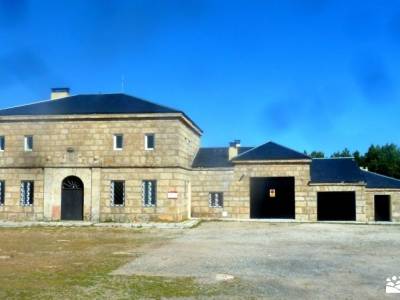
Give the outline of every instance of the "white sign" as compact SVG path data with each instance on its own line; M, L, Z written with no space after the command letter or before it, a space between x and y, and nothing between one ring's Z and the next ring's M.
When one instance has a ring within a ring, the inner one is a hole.
M178 193L176 192L168 192L167 197L169 199L177 199L178 197Z

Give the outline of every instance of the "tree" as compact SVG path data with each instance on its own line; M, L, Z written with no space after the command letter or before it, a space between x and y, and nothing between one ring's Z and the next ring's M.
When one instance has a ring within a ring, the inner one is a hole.
M309 156L313 158L324 158L325 156L324 152L320 151L312 151Z
M344 150L340 152L341 151L336 152L331 155L332 158L347 157L352 157L352 155L349 149L347 148L344 149Z
M367 166L365 164L365 156L360 154L360 153L358 150L353 153L353 156L355 160L359 166L363 167Z
M383 146L379 146L371 145L370 147L365 155L364 162L367 167L371 171L397 178L400 178L400 148L394 144L387 144Z

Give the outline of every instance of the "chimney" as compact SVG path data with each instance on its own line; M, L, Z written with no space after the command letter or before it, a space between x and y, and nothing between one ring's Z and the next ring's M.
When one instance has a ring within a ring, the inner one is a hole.
M70 96L70 89L68 88L52 88L51 91L51 100L55 100L66 97Z
M238 155L238 150L240 146L240 140L235 140L229 144L229 148L228 153L229 161Z

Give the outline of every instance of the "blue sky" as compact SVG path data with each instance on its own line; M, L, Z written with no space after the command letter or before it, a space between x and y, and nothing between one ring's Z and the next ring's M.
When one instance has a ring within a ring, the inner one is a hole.
M243 145L253 146L272 140L298 150L321 150L328 154L345 147L365 151L370 144L400 143L400 1L279 0L261 1L194 1L190 0L90 1L0 0L0 107L8 107L48 98L50 87L67 86L75 93L121 92L121 77L125 77L125 92L169 106L184 110L204 131L202 146L226 146L230 140L241 139Z

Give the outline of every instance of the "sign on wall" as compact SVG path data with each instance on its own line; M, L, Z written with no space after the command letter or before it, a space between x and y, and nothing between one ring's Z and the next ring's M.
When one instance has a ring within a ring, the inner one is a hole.
M178 193L175 191L169 191L167 194L167 198L170 199L177 199L178 197Z
M275 198L276 196L276 190L274 189L269 189L269 197L271 198Z

